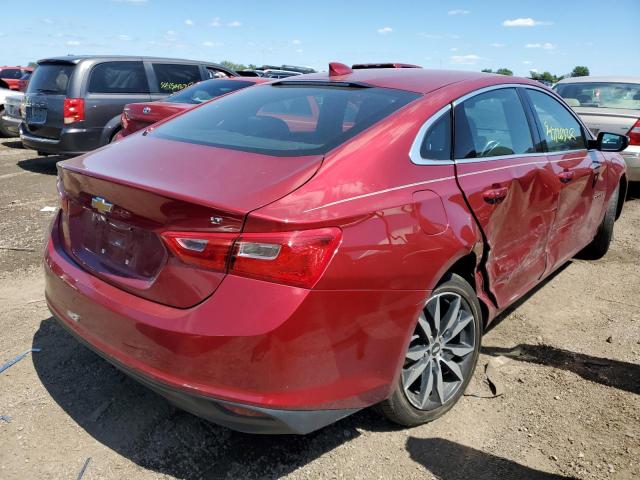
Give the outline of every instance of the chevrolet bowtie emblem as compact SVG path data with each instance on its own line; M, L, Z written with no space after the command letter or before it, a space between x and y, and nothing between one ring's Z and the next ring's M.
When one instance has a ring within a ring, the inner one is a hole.
M114 205L103 198L99 197L93 197L91 201L91 206L100 213L104 214L112 211Z

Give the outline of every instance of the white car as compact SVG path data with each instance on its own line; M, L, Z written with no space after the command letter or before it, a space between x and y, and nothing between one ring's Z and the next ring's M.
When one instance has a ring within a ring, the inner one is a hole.
M16 128L17 129L21 120L20 117L19 107L24 95L24 93L8 89L0 88L0 137L14 137L18 136Z

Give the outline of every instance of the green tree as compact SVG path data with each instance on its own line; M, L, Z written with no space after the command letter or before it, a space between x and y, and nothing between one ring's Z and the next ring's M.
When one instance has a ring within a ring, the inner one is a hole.
M571 77L574 77L589 76L590 74L589 68L585 66L576 66L571 73Z
M221 65L232 70L237 71L243 70L247 68L245 65L232 62L228 60L224 60L220 62Z
M534 80L541 80L553 83L555 83L564 77L561 76L557 76L547 71L542 72L542 73L534 71L530 71L530 77Z
M513 71L509 70L511 69L505 68L504 67L502 68L497 69L495 73L502 75L509 76L513 76Z
M486 68L481 70L482 73L493 73L493 70L489 68Z

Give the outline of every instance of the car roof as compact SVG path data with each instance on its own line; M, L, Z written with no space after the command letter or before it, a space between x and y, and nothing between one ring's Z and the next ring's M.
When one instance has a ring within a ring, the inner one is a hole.
M572 77L564 79L558 82L559 84L572 83L583 83L602 82L606 83L610 82L619 83L635 83L640 84L640 76L584 76L580 77Z
M281 80L280 83L305 81L314 82L360 83L385 88L391 88L421 93L428 93L453 83L480 81L484 84L520 83L530 85L541 85L536 82L525 78L507 76L468 71L444 70L413 68L406 68L397 69L384 68L380 69L357 69L348 74L337 76L331 76L326 72L302 75Z
M131 55L68 55L66 56L62 56L50 57L38 60L37 64L49 62L65 62L77 64L84 60L144 60L170 62L173 61L208 64L213 65L219 65L214 62L166 57L141 56Z

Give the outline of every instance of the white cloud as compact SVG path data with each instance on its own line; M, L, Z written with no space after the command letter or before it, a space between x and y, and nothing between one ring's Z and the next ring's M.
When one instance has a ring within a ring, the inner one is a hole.
M467 15L471 13L469 10L457 9L452 10L448 11L448 15L454 16L455 15Z
M530 43L525 45L525 48L541 48L547 50L552 50L556 48L554 44L547 42L543 43Z
M49 18L46 18L42 19L42 22L46 24L52 24L55 22L51 19Z
M296 49L295 52L300 54L303 53L303 49L299 48L300 49Z
M228 23L227 24L228 27L237 28L242 26L242 23L239 21L235 20Z
M530 73L531 72L537 73L538 71L538 69L534 68L530 69Z
M457 52L458 50L458 48L456 47L450 48L450 51L453 52Z
M378 34L385 35L390 33L394 30L390 27L382 27L381 29L380 27L377 31Z
M219 42L208 41L204 41L202 44L203 46L208 47L219 47L224 45L223 43Z
M218 27L222 26L222 24L219 17L215 17L209 25L213 27Z
M455 55L450 57L450 63L462 65L473 65L477 63L477 61L481 59L481 57L477 55L473 54L466 55Z
M121 34L117 36L118 39L122 41L130 41L131 39L132 38L128 35L124 34Z
M529 60L526 60L522 62L523 64L528 65L532 64L533 62Z
M502 25L506 27L532 27L542 25L550 25L551 22L535 20L535 19L528 17L524 18L508 19L502 22Z
M75 40L68 40L66 43L67 46L76 46L80 45L80 42Z
M195 24L195 22L194 21L190 19L186 19L184 22L185 25L190 26L194 26Z
M294 45L300 45L303 43L298 39L294 39L291 43Z
M496 48L502 48L507 46L505 45L507 44L501 43L494 42L496 43L491 43L490 46Z

